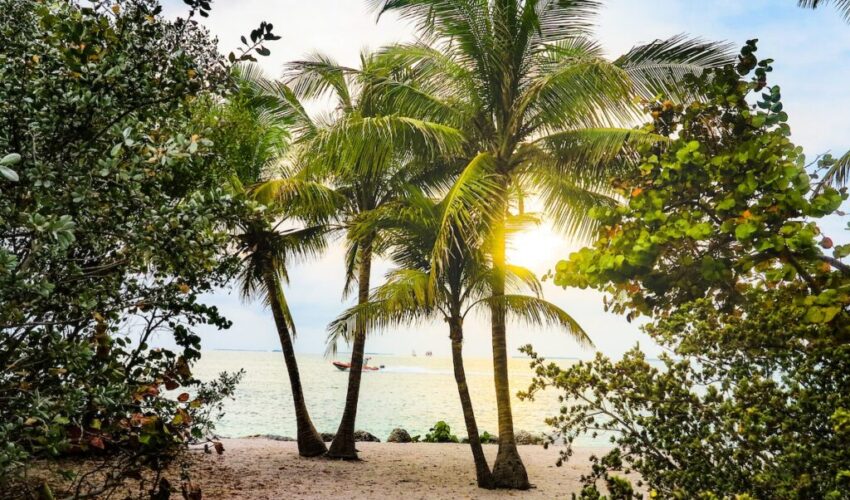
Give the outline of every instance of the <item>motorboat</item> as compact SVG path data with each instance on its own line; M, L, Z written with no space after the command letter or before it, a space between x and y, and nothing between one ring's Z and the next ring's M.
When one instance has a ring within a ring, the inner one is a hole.
M377 371L384 367L383 365L379 366L369 366L368 363L371 358L366 357L364 361L361 371ZM332 363L335 367L341 371L346 371L351 368L351 364L349 363L338 361L333 361Z

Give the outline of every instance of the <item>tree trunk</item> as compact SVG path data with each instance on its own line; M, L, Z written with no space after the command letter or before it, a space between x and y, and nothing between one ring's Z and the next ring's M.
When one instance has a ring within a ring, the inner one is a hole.
M300 456L308 457L319 456L326 452L327 448L320 435L315 428L310 418L304 397L292 341L285 317L283 306L280 302L280 283L271 270L266 270L265 278L269 302L273 313L290 382L294 404L297 427L297 442Z
M454 374L457 385L470 445L476 468L477 485L481 488L494 489L494 479L491 472L484 454L474 414L471 398L466 380L462 354L462 344L463 340L462 321L459 317L450 318L450 335L452 347L452 355Z
M517 449L514 439L506 346L506 305L500 301L494 301L491 305L492 345L499 433L499 448L493 469L496 488L528 489L530 486L525 468ZM493 230L493 248L492 253L494 273L493 288L493 297L497 299L505 296L506 248L505 220L507 215L507 188L503 185L503 192Z
M354 438L356 418L365 348L366 334L366 322L358 318L355 327L354 338L345 407L340 424L334 439L328 452L328 457L353 460L358 458ZM358 272L358 304L362 305L369 301L369 288L372 252L371 242L363 245Z

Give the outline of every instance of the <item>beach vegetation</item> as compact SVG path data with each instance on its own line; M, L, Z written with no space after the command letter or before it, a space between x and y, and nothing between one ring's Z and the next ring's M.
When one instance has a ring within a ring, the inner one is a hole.
M670 142L642 147L640 167L611 181L626 203L594 211L601 227L595 243L558 264L554 280L561 286L591 287L606 292L605 307L631 318L648 317L643 330L668 352L653 363L637 346L616 362L602 355L565 369L544 362L528 347L537 375L525 398L550 385L565 397L561 414L548 420L567 444L561 460L569 460L573 440L583 434L609 436L613 450L593 459L593 474L584 477L588 499L598 483L630 469L641 477L639 485L669 498L844 498L850 484L847 423L850 389L850 325L846 308L850 300L850 267L840 262L848 250L825 235L818 222L837 213L847 191L811 179L802 150L792 142L779 86L767 83L774 62L755 58L756 41L751 39L741 51L738 64L711 71L689 82L706 99L679 105L648 102L653 119L645 128L670 136Z
M228 283L238 262L229 248L229 231L245 207L220 186L225 172L206 169L215 155L209 129L194 121L192 109L200 100L221 98L231 91L228 65L269 50L262 44L274 37L271 25L262 24L242 50L225 59L208 33L195 19L208 14L208 2L189 1L188 14L176 20L165 19L156 1L52 2L0 1L0 159L0 357L0 489L32 496L48 495L51 487L22 481L32 461L71 455L114 457L109 473L102 476L66 474L72 495L97 495L144 468L161 469L187 441L206 439L224 398L231 396L239 374L224 374L216 381L203 384L192 375L192 365L200 356L200 339L193 329L202 324L224 329L231 325L216 308L202 303L201 295ZM149 343L157 336L166 336L175 347L153 349Z

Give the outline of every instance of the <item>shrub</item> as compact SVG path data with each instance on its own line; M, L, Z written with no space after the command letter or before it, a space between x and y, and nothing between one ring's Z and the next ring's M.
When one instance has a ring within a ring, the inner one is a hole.
M457 436L451 434L450 426L444 421L438 421L430 430L423 439L424 442L433 443L446 443L450 442L455 443L459 442Z
M200 99L222 99L230 91L229 68L205 30L191 18L206 13L208 2L189 1L192 11L186 20L166 21L156 0L101 2L0 0L0 167L0 367L0 482L3 489L33 457L52 457L69 453L122 453L132 458L129 469L142 463L155 464L177 446L207 433L223 398L231 394L239 375L224 375L212 384L201 384L192 376L191 365L200 355L200 339L192 330L202 323L225 329L231 324L213 308L200 302L201 295L228 282L237 260L229 251L228 228L247 207L221 187L226 172L205 168L217 159L208 131L193 121L191 104ZM176 349L151 349L149 343L157 335L169 335ZM261 45L256 43L231 60L245 59ZM272 30L265 26L251 37L265 40ZM165 396L166 390L179 390L177 400Z
M835 213L847 194L829 186L812 184L801 149L791 143L779 87L766 85L772 62L755 60L755 40L743 49L737 66L709 72L691 82L695 94L706 98L681 107L668 102L650 103L653 120L646 128L672 137L640 152L641 167L612 182L629 201L620 207L595 211L603 226L595 244L558 263L555 281L562 286L590 286L609 293L604 305L631 318L643 313L653 319L643 329L670 353L661 357L662 368L651 364L637 347L616 363L603 356L562 369L537 357L528 346L537 375L525 398L550 385L562 392L565 402L561 414L548 420L568 443L561 460L569 459L574 438L583 434L610 433L613 451L594 460L593 473L585 477L584 497L593 498L600 479L627 497L630 489L612 473L633 469L658 496L674 498L844 498L849 487L850 435L847 431L847 413L850 406L850 268L839 260L850 252L822 235L816 219ZM754 71L752 80L741 79Z

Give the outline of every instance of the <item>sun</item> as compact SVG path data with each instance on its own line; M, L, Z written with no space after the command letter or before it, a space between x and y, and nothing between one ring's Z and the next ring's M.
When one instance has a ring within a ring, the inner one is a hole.
M507 254L508 263L528 268L539 275L553 268L558 261L567 257L569 245L567 238L557 233L549 225L540 225L515 234L510 239Z

